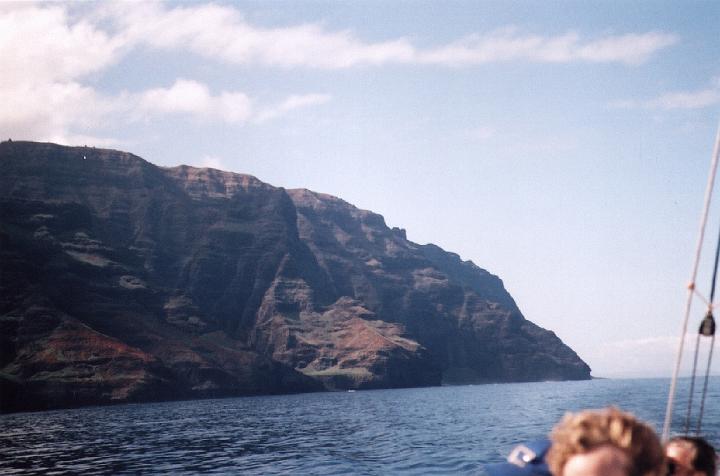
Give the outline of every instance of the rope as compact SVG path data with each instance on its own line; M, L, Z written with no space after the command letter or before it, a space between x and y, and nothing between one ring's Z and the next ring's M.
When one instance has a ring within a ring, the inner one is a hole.
M682 356L689 317L690 313L695 282L697 275L704 237L705 230L711 201L720 153L720 125L717 132L705 194L705 201L701 219L698 239L688 292L685 311L682 328L675 365L673 372L668 398L662 436L662 441L667 441L669 437L674 399Z
M694 295L704 303L708 309L712 309L715 307L711 304L712 303L700 293L696 290L694 290Z
M694 394L694 390L696 371L699 351L700 337L700 333L698 333L696 340L696 344L695 348L693 366L691 377L691 382L689 394L687 411L685 420L684 429L684 433L686 436L689 432L692 406Z
M720 229L718 235L718 240L715 253L713 271L710 290L710 300L708 304L708 310L706 315L701 323L696 340L691 378L691 382L689 394L687 412L685 422L684 432L687 436L689 432L692 407L694 396L694 390L697 366L701 336L704 335L703 329L705 321L713 319L712 311L715 297L716 286L718 271L718 264L720 256ZM707 388L707 379L711 361L709 359L706 374L706 379L704 388L701 399L701 410L698 419L697 432L699 433ZM712 347L710 353L710 359L712 356Z
M707 389L712 359L713 351L715 340L715 334L713 333L710 347L707 366L706 371L703 391L702 396L701 403L697 425L696 432L699 437L702 421L704 410L704 406L705 400L707 393Z
M711 305L714 303L714 299L716 286L718 266L720 255L720 230L718 236L718 242L716 248L714 263L713 273L711 281L710 303ZM711 309L709 311L711 314Z

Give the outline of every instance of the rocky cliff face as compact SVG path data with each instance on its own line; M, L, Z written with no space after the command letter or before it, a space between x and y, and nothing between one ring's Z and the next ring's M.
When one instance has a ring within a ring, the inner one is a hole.
M497 277L432 245L418 245L407 240L402 229L389 229L380 215L361 210L334 197L308 191L278 189L246 175L189 167L159 168L129 153L24 142L0 143L0 404L3 411L113 402L355 388L402 387L473 381L510 381L589 378L589 367L553 334L526 321Z

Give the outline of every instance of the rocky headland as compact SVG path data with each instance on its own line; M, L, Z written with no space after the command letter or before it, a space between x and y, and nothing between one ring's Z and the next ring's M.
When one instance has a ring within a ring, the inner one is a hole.
M335 197L306 190L284 190L264 183L251 176L188 166L161 168L129 153L84 147L64 147L50 143L0 142L0 408L3 412L108 403L325 390L425 386L453 383L590 379L590 368L553 333L526 320L498 277L434 245L420 245L407 240L404 230L387 227L381 215L359 209Z

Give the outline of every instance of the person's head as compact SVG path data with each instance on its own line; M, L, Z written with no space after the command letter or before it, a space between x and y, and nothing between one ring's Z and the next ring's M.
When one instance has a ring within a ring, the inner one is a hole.
M668 464L669 474L680 476L715 476L717 468L716 455L714 448L702 438L696 437L674 437L667 443L665 452Z
M653 430L630 414L611 407L606 409L585 411L573 414L568 412L551 433L551 447L547 456L548 463L553 476L654 476L662 474L664 467L664 455L659 439Z

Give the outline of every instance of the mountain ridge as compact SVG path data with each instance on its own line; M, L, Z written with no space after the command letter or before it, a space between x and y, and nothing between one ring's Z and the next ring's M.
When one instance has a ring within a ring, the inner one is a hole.
M5 411L89 404L354 388L385 388L458 383L590 378L590 368L554 334L527 321L497 276L434 245L409 242L403 229L387 227L382 215L355 207L340 198L307 190L276 188L250 175L188 166L158 167L128 152L27 142L1 142L0 147L0 290L0 348L0 407Z

